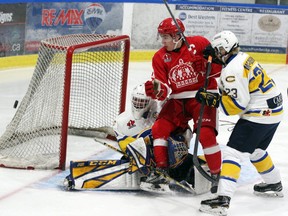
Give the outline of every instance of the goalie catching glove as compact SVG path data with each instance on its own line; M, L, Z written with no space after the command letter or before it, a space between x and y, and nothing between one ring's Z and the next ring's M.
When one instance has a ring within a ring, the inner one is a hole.
M211 107L218 108L219 106L219 102L221 97L220 96L218 93L208 92L204 88L200 88L197 92L195 97L198 102L202 103L202 102L206 105Z
M151 97L153 99L157 99L161 101L165 100L167 97L169 93L169 89L168 86L167 86L161 82L155 79L154 80L150 80L145 83L145 91L146 95Z

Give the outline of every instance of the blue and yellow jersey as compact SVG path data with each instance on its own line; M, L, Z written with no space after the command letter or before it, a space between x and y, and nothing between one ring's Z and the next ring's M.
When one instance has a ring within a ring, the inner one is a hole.
M280 122L283 116L282 96L275 83L267 74L260 64L247 54L240 51L237 55L233 56L225 68L223 68L219 82L219 88L222 94L220 105L221 111L228 115L238 115L242 118L254 122L267 124Z

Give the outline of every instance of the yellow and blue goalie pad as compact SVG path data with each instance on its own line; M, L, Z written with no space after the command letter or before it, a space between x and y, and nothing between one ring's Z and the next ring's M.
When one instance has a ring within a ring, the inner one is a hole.
M130 166L130 162L127 160L90 160L86 161L70 161L70 174L66 178L70 180L74 189L77 190L140 190L140 176L139 172L129 174Z
M152 146L153 141L152 136L151 127L147 128L146 128L137 134L133 136L125 136L127 135L117 136L118 145L122 151L122 152L126 152L127 145L132 142L136 140L137 138L141 138L142 137L147 145L151 145Z
M129 155L130 159L131 167L130 172L134 172L139 170L141 173L147 175L150 171L150 167L154 166L153 153L153 140L152 136L151 127L145 129L135 136L122 136L121 139L118 139L118 143L122 151ZM183 161L187 155L189 147L185 138L182 134L174 134L169 137L167 141L168 141L168 151L170 168L174 168L180 165Z
M126 150L126 154L129 156L131 169L130 170L131 173L138 171L145 175L149 174L150 172L151 167L155 164L152 158L152 152L151 145L147 145L143 137L139 137L135 141L128 144Z
M188 146L184 136L180 135L172 135L174 136L170 136L167 141L168 141L168 150L169 162L169 166L170 168L174 168L180 165L188 154Z

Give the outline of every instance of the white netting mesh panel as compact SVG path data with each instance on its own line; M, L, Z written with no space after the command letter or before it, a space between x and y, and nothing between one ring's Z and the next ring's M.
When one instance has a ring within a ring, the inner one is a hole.
M100 35L82 35L69 35L61 37L49 39L42 41L39 51L38 61L27 92L24 97L13 119L0 139L0 164L9 167L28 168L26 167L43 168L54 168L59 166L62 125L63 118L64 90L68 88L69 84L64 85L66 77L69 71L65 72L67 64L67 51L71 46L76 47L72 58L71 81L69 111L69 116L68 120L69 132L76 134L85 135L87 130L91 132L100 128L112 126L115 117L119 114L122 97L125 40L106 41L117 36ZM105 43L97 43L104 40Z

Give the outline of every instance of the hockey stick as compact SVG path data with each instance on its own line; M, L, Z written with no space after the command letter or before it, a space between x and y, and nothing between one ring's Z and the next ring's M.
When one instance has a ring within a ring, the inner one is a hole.
M167 2L167 0L163 0L164 3L168 11L176 26L180 35L183 40L185 44L188 49L188 51L191 51L191 49L190 45L186 39L186 38L180 27L177 22L177 21L174 16Z
M96 138L94 138L95 141L100 143L105 146L123 155L128 158L130 157L128 155L117 148L113 146L112 145L102 141Z
M201 106L198 121L196 135L194 147L193 158L193 162L198 171L208 180L211 182L216 182L216 179L209 175L201 166L198 160L197 154L198 150L199 141L199 137L202 124L202 120L204 112L205 105L203 101L201 104ZM205 81L204 85L204 89L207 89L208 85L209 77L211 71L212 57L213 56L209 56L208 59L206 73Z
M173 183L178 186L186 192L193 193L191 194L196 194L195 190L194 190L183 185L179 182L167 175L158 170L155 169L154 171L158 174L162 176L166 179L169 181L167 182ZM130 157L125 153L113 146L107 143L97 139L98 138L94 138L95 141L100 143L101 144L102 144L107 147L119 153L128 158Z
M208 180L212 182L213 182L217 181L205 171L201 166L198 160L197 153L198 150L199 136L202 123L203 114L204 112L204 108L205 104L203 102L201 105L199 118L197 127L196 138L194 148L193 158L193 162L195 166L201 175ZM164 3L177 28L179 33L185 44L189 52L190 50L191 52L191 48L185 36L177 22L167 2L167 0L163 0ZM206 74L204 86L205 90L207 88L208 84L209 77L211 70L212 56L209 56L208 58Z

